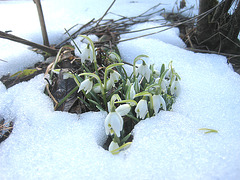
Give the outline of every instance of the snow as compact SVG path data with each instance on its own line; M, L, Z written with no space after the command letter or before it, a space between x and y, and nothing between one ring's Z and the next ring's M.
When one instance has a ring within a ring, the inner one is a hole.
M229 179L235 180L240 178L240 100L239 96L240 78L227 63L226 57L216 55L195 53L182 49L185 45L178 36L180 32L175 28L154 35L120 43L119 48L122 58L126 61L132 63L134 58L141 54L149 55L148 63L155 63L155 68L160 68L162 63L168 64L171 60L177 73L181 76L181 93L173 107L173 111L169 112L161 111L157 116L142 121L135 126L133 142L129 149L117 155L113 155L101 147L106 139L104 127L105 112L90 112L78 115L64 112L55 112L50 98L44 94L45 81L42 74L27 82L20 83L8 89L0 82L0 118L15 122L13 131L8 139L0 144L0 179L218 179L222 180ZM42 2L51 43L58 43L63 37L64 28L69 28L77 23L83 24L94 18L100 18L111 3L111 0L101 1L91 0L78 2L72 1L49 0ZM13 30L13 34L41 43L41 34L35 9L28 12L22 13L24 8L35 8L32 1L14 2L0 2L0 17L7 17L1 23L2 30ZM0 58L8 62L0 61L0 76L22 70L38 61L43 61L43 57L32 52L26 46L0 39ZM131 16L140 14L160 1L147 1L139 0L135 3L129 3L129 0L116 1L111 11L119 14ZM147 22L133 26L132 30L150 27L159 24ZM163 1L165 8L171 11L175 1ZM199 128L207 128L214 129L219 132L206 134ZM2 16L11 10L15 11L20 16ZM140 35L139 33L122 35L122 39ZM197 2L188 0L188 7Z

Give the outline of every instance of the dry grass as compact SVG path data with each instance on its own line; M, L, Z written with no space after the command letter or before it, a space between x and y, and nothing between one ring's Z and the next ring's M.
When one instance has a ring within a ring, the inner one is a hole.
M12 131L13 127L13 123L11 122L4 123L4 120L1 120L0 123L0 143L4 141L4 140L8 138Z

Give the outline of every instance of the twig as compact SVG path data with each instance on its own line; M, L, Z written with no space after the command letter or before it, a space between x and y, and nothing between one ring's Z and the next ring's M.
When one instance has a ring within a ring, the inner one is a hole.
M46 84L46 89L48 94L54 102L56 104L55 107L58 106L58 102L54 97L50 91L49 86L49 84Z
M36 4L39 17L40 24L43 38L43 41L45 46L49 46L49 42L47 32L45 23L43 13L41 4L40 0L34 0L35 4Z
M220 3L211 9L201 14L189 19L182 22L173 24L169 27L165 29L158 31L146 34L139 36L138 36L131 38L125 39L118 41L117 42L117 43L126 41L135 39L144 37L160 33L161 32L168 30L174 27L176 27L183 24L187 23L196 19L199 18L201 18L197 20L199 21L204 17L206 16L221 4L222 4L222 2ZM147 28L143 30L149 29Z
M7 61L0 59L0 61L6 62L7 64Z
M229 57L240 57L240 55L232 54L225 53L221 53L214 51L200 49L190 48L186 48L184 49L189 50L195 52L205 53L214 54L221 55Z
M10 34L0 31L0 38L2 38L14 41L20 43L31 46L32 47L34 47L42 50L46 52L52 54L50 55L55 55L57 54L57 50L49 47L47 46L41 45L27 40L14 35Z
M81 30L87 26L88 26L92 23L94 22L94 17L92 20L82 26L69 37L67 38L66 39L55 46L57 48L59 48L65 43L69 40L71 39L72 38L70 37L75 38L77 33L81 31Z
M116 1L117 0L113 0L112 4L111 4L104 14L99 20L96 25L96 28L102 20L106 15Z

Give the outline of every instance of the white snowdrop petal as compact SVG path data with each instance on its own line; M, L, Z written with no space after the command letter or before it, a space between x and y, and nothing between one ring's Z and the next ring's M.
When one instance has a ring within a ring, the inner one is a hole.
M115 149L119 148L119 147L118 143L117 143L113 141L112 141L109 146L108 150L111 151L115 150Z
M120 105L117 109L116 107L116 112L117 112L122 116L126 116L124 115L128 114L131 109L131 106L128 104L122 104L124 105Z

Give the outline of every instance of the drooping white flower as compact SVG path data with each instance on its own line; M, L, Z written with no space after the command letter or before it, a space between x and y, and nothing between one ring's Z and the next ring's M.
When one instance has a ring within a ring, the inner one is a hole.
M85 63L86 60L88 60L92 62L93 62L93 54L92 49L88 46L82 50L82 54L80 55L81 59L81 62L84 63Z
M117 62L119 58L117 57L116 53L110 53L109 55L109 59L113 61L113 62Z
M107 82L106 89L109 90L114 86L114 81L112 79L108 79Z
M125 104L121 105L117 108L114 110L122 116L124 116L128 114L131 109L131 106L128 104Z
M87 94L91 91L93 84L93 82L89 79L85 79L80 85L78 92L82 90L86 91L86 95Z
M161 83L161 88L163 92L166 92L170 83L170 81L168 81L164 79L163 79Z
M166 111L166 105L165 101L161 95L153 95L153 107L155 115L158 113L161 107Z
M106 89L109 90L113 87L115 87L115 83L117 83L120 79L121 76L118 72L114 71L110 73L110 77L107 81Z
M110 143L108 150L110 151L110 152L118 148L119 148L119 147L118 143L117 143L113 141Z
M93 91L96 93L100 93L101 92L101 88L100 83L98 83L93 86Z
M114 71L110 73L110 79L115 83L117 83L120 79L121 75L116 71Z
M138 103L135 109L136 115L137 113L137 118L140 117L142 119L144 119L146 115L148 112L147 100L141 99Z
M137 74L140 74L146 78L147 82L149 82L151 73L151 71L147 65L148 64L143 65L142 63L137 69L136 72L137 70Z
M156 78L160 76L160 71L156 70L155 69L152 73L153 77Z
M161 91L166 92L167 90L168 85L169 87L169 81L165 80L167 79L162 79L161 86ZM155 83L159 84L160 78L157 78L155 81Z
M170 89L172 95L179 96L180 92L181 88L180 90L180 85L179 81L173 81L173 82Z
M129 94L129 99L133 99L136 93L134 87L134 85L131 85L130 91Z
M120 132L122 131L123 127L123 119L119 113L117 112L110 112L107 116L105 120L105 124L104 122L105 127L105 131L108 136L109 133L112 134L115 132L118 137L120 137Z

